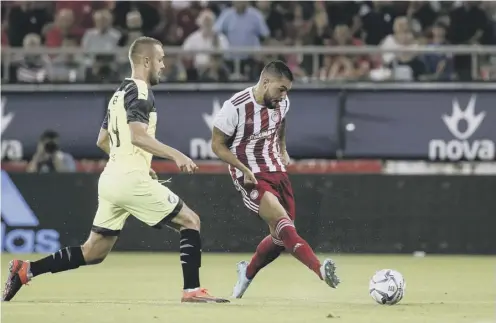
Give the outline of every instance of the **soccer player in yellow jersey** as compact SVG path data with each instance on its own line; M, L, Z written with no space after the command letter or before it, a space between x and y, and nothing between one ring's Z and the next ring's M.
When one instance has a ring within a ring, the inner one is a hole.
M132 68L132 77L124 80L110 100L107 113L98 137L97 145L109 154L109 160L99 180L98 192L99 196L99 205L88 240L81 246L66 247L47 257L36 261L13 260L10 264L10 274L3 293L3 301L10 301L24 284L28 283L33 277L49 272L56 273L73 269L83 266L101 263L112 249L128 216L132 215L152 227L159 228L165 225L180 231L180 258L185 283L181 302L211 302L220 303L229 301L209 295L205 289L200 288L199 271L201 264L201 254L200 221L199 216L193 211L175 194L156 180L156 175L150 167L153 155L173 160L183 172L194 173L197 167L192 160L177 150L162 143L155 138L157 115L154 97L150 87L159 83L160 73L164 66L164 53L162 44L157 40L147 37L140 37L129 48L129 57Z

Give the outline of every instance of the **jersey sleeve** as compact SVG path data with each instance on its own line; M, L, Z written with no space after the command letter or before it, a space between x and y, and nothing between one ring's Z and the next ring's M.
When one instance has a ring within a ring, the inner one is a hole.
M231 137L234 133L238 124L238 117L239 119L237 108L233 106L230 101L225 101L221 109L215 117L213 125L227 135Z
M124 100L124 104L127 114L127 122L139 122L143 123L148 124L149 120L149 115L153 107L152 103L148 99L148 89L145 90L139 89L137 85L132 84L125 90Z
M286 98L284 100L284 106L282 108L282 116L283 118L286 117L287 113L289 112L290 104L289 98L287 95Z
M104 130L108 130L108 115L110 114L106 113L103 121L102 124L101 128L106 129Z

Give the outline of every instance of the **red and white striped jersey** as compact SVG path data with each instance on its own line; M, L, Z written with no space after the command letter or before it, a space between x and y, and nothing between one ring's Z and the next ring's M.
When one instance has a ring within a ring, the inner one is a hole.
M279 146L279 129L289 109L289 99L287 97L281 101L278 108L274 109L267 108L256 103L253 93L253 88L250 87L232 96L229 100L225 101L214 122L214 126L232 138L227 142L231 152L236 155L238 159L254 173L267 172L286 171L285 167L282 162ZM241 171L231 166L228 167L233 178L238 178L243 175Z

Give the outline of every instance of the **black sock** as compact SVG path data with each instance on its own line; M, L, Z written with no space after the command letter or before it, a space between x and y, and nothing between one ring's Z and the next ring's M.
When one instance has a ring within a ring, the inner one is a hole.
M183 274L184 285L184 289L192 289L200 287L199 274L199 269L201 266L201 240L199 231L191 229L185 229L180 232L180 258L182 266Z
M55 273L75 269L81 266L86 265L82 251L81 247L79 246L77 247L67 247L60 250L47 257L38 260L30 263L30 270L34 277L48 272Z

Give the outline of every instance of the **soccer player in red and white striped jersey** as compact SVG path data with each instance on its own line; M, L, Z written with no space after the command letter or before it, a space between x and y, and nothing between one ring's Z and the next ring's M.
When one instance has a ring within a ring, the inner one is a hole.
M285 136L286 118L290 106L287 94L292 85L293 76L289 68L282 61L273 61L266 65L262 72L259 82L254 86L237 93L223 104L222 108L215 119L212 140L212 149L219 158L229 164L229 170L236 188L241 193L245 206L260 216L269 225L270 233L258 246L255 254L249 263L244 261L238 263L238 281L234 288L232 297L241 298L258 271L273 261L285 250L307 266L331 287L335 288L340 282L335 273L335 263L330 259L320 262L307 242L299 236L294 226L295 212L295 203L291 184L286 173L286 167L289 163L289 156L286 150Z

